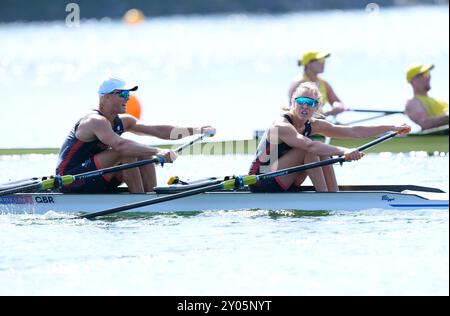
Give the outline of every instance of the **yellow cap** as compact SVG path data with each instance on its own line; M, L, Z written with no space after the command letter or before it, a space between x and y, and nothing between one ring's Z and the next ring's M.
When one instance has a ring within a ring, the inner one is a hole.
M417 65L410 66L407 70L406 78L408 82L411 82L414 77L420 74L422 74L434 68L434 65L432 64L415 64Z
M322 59L326 58L330 56L330 53L326 52L314 51L309 51L304 54L300 60L299 58L298 65L301 66L305 66L311 62L311 61L316 60Z

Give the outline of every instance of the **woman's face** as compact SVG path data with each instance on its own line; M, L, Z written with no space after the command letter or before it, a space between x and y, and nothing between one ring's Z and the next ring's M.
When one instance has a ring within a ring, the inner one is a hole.
M292 106L293 111L295 115L299 118L303 120L307 120L311 119L317 109L318 109L319 103L313 94L307 91L305 91L299 96L295 98L294 98Z

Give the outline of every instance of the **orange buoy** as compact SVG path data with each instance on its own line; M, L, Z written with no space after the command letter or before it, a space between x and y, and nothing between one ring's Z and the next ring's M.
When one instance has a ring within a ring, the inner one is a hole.
M138 24L144 21L145 20L145 16L141 10L137 9L131 9L127 11L123 17L123 21L127 24L133 25Z
M126 113L127 113L139 119L141 118L141 107L140 103L135 95L130 94L130 96L126 104Z

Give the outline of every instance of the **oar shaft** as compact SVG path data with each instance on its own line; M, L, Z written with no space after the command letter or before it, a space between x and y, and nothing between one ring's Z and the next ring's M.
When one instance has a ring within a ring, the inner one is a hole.
M9 195L16 193L26 192L30 192L38 190L41 188L41 183L39 182L40 183L31 184L24 186L8 189L0 191L0 196L4 196Z
M142 207L173 200L210 191L213 191L224 188L224 182L217 184L199 188L187 191L169 195L158 197L153 199L135 203L130 204L106 210L79 216L79 218L83 218L90 219L96 217L110 214L137 208Z
M159 157L155 157L151 159L137 161L132 163L128 163L123 165L120 165L102 169L92 171L80 174L73 176L73 181L90 178L92 177L99 176L106 174L117 172L141 166L152 163L159 163L160 161Z
M394 114L401 114L405 113L403 111L393 110L382 110L364 109L351 109L348 111L356 112L373 113L377 113Z
M391 132L384 136L378 138L368 143L357 148L359 152L360 151L363 151L373 146L383 142L391 138L395 137L398 133L399 132Z
M316 168L332 164L345 161L345 157L339 157L337 158L332 158L317 162L313 163L310 163L299 166L287 168L272 172L264 174L257 175L256 179L255 183L256 182L273 178L290 174L303 171L310 169Z
M176 149L175 150L176 153L179 153L188 147L189 147L195 143L201 140L205 137L207 136L209 137L210 135L205 134L201 134L200 136L193 140L188 143L181 146Z

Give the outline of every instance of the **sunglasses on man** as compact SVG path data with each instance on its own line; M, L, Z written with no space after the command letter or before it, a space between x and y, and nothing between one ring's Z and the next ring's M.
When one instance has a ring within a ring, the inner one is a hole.
M119 95L121 97L125 99L128 99L129 97L130 92L127 90L123 90L121 91L116 91L109 93L112 94Z

